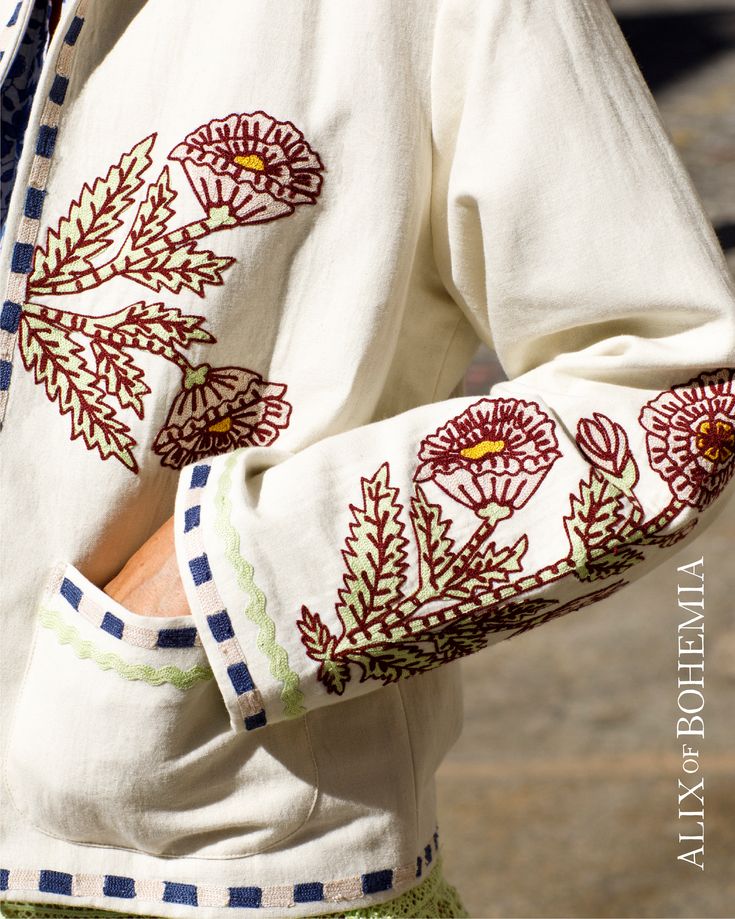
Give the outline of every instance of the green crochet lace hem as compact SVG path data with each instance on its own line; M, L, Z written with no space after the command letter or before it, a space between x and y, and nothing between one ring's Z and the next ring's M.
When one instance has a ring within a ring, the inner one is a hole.
M336 913L322 914L323 919L469 919L469 915L462 905L458 892L443 876L441 862L439 858L432 872L424 881L398 897L376 906ZM106 919L112 917L131 919L132 914L79 907L59 906L21 902L7 902L0 905L2 915L11 919ZM136 919L160 919L153 916L143 916Z
M396 898L376 906L358 909L340 913L329 913L323 919L381 919L469 919L469 914L462 905L458 891L446 879L443 874L441 858L438 858L433 870L423 882Z
M173 665L156 668L148 665L128 663L115 653L102 651L90 641L82 639L77 629L66 621L56 610L43 607L40 612L40 623L55 632L60 644L69 644L79 658L92 660L101 670L113 670L124 679L132 681L143 681L155 687L168 683L183 691L187 690L202 680L210 680L213 676L212 670L207 666L197 666L185 671Z

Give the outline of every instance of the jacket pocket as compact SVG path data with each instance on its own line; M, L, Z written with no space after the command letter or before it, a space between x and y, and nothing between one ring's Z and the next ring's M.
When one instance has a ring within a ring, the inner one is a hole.
M127 610L84 577L72 564L62 564L53 571L36 611L34 642L14 716L5 768L7 783L17 809L40 831L78 843L129 849L161 856L232 858L263 852L297 831L307 820L315 803L318 782L306 717L278 723L255 733L234 733L192 617L151 618Z

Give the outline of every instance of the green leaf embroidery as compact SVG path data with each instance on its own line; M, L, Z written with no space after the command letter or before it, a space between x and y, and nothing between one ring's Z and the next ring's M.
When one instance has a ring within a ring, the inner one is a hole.
M410 516L418 547L419 569L419 596L432 592L438 588L437 574L445 560L454 551L454 543L447 533L452 522L443 518L441 506L430 502L421 486L416 485L414 494L411 499Z
M29 289L33 294L52 293L56 282L67 281L74 275L91 268L91 259L107 249L112 243L112 235L122 224L120 216L134 201L134 195L143 183L142 174L152 162L149 152L156 136L152 133L137 144L109 169L105 178L97 177L91 189L85 181L78 201L72 201L67 216L60 219L57 228L48 230L45 249L39 247L36 251L33 272L29 279Z
M158 302L150 303L138 301L115 312L97 317L88 317L84 323L88 333L109 341L119 347L132 347L157 353L164 353L175 346L187 349L193 341L214 342L214 337L202 327L205 317L182 313L178 308Z
M148 187L145 199L139 206L130 231L120 251L120 255L124 256L136 249L146 246L163 233L169 220L174 216L175 212L171 206L177 195L176 191L171 187L168 167L164 166L157 180Z
M570 495L571 514L563 518L569 541L572 558L578 570L578 577L587 578L587 563L590 549L607 544L626 523L621 490L593 468L587 482L581 482L579 495Z
M400 599L402 587L406 579L407 559L405 548L408 542L403 535L404 525L399 518L401 507L397 500L399 489L389 486L389 467L385 462L371 479L362 478L363 507L350 506L353 517L342 555L347 567L336 610L345 630L347 640L359 635L370 635L370 626L374 623L379 626L380 617L387 607Z
M19 341L23 362L27 370L33 371L35 381L44 386L49 399L58 402L61 414L71 413L72 439L82 435L87 445L98 450L103 459L114 455L133 471L137 471L137 463L131 451L135 443L128 426L117 418L113 407L106 401L95 374L91 373L82 355L83 348L63 331L37 316L24 313L21 321Z
M324 684L328 692L334 693L339 695L343 694L350 677L349 665L346 661L337 659L326 659L318 668L317 678Z
M322 621L318 613L313 613L303 604L301 611L302 617L297 623L299 629L304 637L304 643L314 660L324 661L329 658L334 649L336 640L331 634L328 628Z
M512 575L519 573L522 569L521 561L529 544L525 535L519 538L513 546L502 547L498 549L494 543L489 543L475 554L470 560L466 561L454 576L442 579L441 599L465 600L496 587L500 583L507 583Z
M92 339L90 343L91 350L95 358L97 373L108 394L116 399L123 408L130 407L142 420L144 411L142 397L151 391L144 381L142 369L137 366L128 352L100 339Z
M120 275L137 282L157 292L163 287L175 293L187 288L201 297L205 297L205 284L223 285L222 272L234 262L234 258L217 256L211 251L197 249L195 240L175 248L171 248L149 254L144 252L137 256L133 253L120 270Z

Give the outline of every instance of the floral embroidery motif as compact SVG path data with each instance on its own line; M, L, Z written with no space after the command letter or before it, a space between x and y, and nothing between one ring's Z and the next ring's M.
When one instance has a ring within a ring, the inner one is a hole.
M283 398L287 386L265 381L260 375L243 368L233 367L213 368L204 364L186 371L181 391L172 402L166 421L153 442L153 451L163 457L162 463L177 468L204 457L230 451L245 445L265 446L276 440L280 429L287 426L292 406Z
M706 373L684 385L663 393L641 411L640 422L647 431L647 448L651 465L667 482L673 494L681 501L702 511L718 497L735 471L735 393L732 386L734 371L723 369L713 373Z
M342 631L336 636L318 614L304 605L297 623L307 655L319 664L318 677L329 693L342 694L354 673L386 684L430 669L481 649L498 632L511 637L612 595L629 582L617 576L644 558L642 546L670 547L686 536L699 519L695 517L676 530L662 533L688 507L702 509L711 504L735 472L735 369L704 373L659 395L642 407L638 421L647 432L647 450L652 468L667 481L673 497L665 509L648 520L635 492L640 473L623 426L599 411L578 421L576 442L590 463L590 472L570 497L569 513L562 518L569 542L567 556L531 574L522 571L529 538L524 533L511 545L502 545L495 529L533 496L560 456L553 422L538 404L517 399L481 399L421 441L409 511L418 562L418 584L407 591L408 547L398 488L391 486L389 462L384 462L371 478L362 478L362 503L350 506L352 520L342 555L346 568L335 608ZM456 544L442 506L429 500L422 484L430 481L461 505L471 509L480 522L463 545ZM570 576L582 584L617 577L616 581L566 601L526 596L530 591Z
M290 214L298 204L315 204L320 190L322 165L320 159L310 148L299 131L291 123L279 123L262 111L247 115L230 115L225 119L213 120L188 135L185 140L171 151L169 158L181 161L193 190L205 211L218 207L226 207L228 214L241 223L265 222Z
M213 233L290 216L300 205L316 203L321 187L323 166L319 157L290 122L280 122L263 112L216 118L192 132L170 152L169 159L180 164L206 216L173 229L176 194L167 165L139 196L156 136L155 131L137 144L90 185L85 182L77 199L34 252L27 297L20 320L19 345L23 363L63 414L71 414L71 439L80 438L104 459L113 457L136 473L135 438L117 410L130 410L143 419L145 397L150 391L143 368L135 362L134 351L142 351L172 361L182 372L182 384L152 445L163 465L179 468L193 459L243 446L271 444L288 424L292 406L285 400L286 384L270 382L249 368L194 365L183 354L195 343L215 343L202 318L161 302L137 301L102 316L85 316L40 303L39 298L53 298L87 291L120 277L156 292L189 293L205 298L207 287L224 284L223 273L236 261L201 247L199 241ZM114 243L123 224L122 214L138 201L137 209L121 243Z
M423 441L419 457L422 463L414 476L414 481L432 480L450 496L471 508L480 516L495 519L506 516L524 505L534 493L553 464L561 456L551 420L533 403L512 399L483 399Z

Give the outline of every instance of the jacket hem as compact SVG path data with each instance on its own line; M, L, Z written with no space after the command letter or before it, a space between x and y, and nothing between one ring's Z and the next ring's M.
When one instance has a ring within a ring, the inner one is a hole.
M436 864L439 853L438 827L413 863L370 870L349 877L303 881L285 884L262 886L251 883L241 886L187 883L162 879L127 877L111 874L69 873L48 868L0 867L0 901L21 899L30 903L64 903L112 910L129 909L132 915L143 915L142 909L164 909L164 915L187 916L190 910L169 912L173 907L213 908L270 910L287 909L298 915L319 915L343 904L352 909L374 904L404 893L427 876Z

